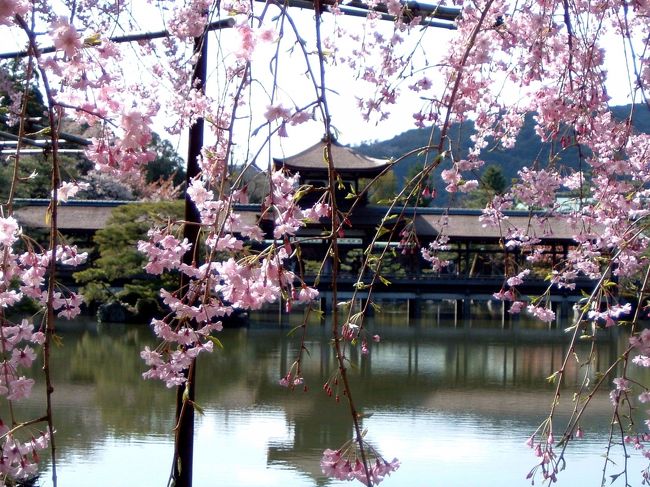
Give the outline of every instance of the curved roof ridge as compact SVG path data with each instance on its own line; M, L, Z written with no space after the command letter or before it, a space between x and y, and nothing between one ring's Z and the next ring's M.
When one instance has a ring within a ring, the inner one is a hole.
M365 174L372 173L378 174L391 164L389 160L370 157L362 154L347 146L342 145L337 141L334 138L331 143L331 153L335 170L340 173L345 172L357 173L357 172ZM325 142L322 140L314 145L294 155L283 158L273 158L276 167L284 167L293 171L323 171L327 169L323 154Z

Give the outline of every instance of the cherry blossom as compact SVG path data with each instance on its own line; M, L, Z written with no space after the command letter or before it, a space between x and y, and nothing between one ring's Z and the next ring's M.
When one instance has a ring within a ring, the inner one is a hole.
M84 182L79 183L75 182L69 183L65 182L58 188L57 193L58 199L62 202L66 202L73 197L81 190L87 189L89 186L89 184Z
M6 218L0 217L0 244L6 247L11 247L16 241L18 237L19 232L19 228L18 223L14 217L10 216Z
M370 483L377 485L387 476L399 468L400 463L396 458L389 462L384 459L376 450L368 445L368 452L374 457L369 463L368 472L370 479L366 473L366 470L362 462L357 455L356 449L353 445L357 443L351 443L337 450L325 449L320 462L321 470L326 475L341 480L357 480L366 485Z
M66 18L60 17L50 25L50 31L54 44L56 48L63 51L65 55L71 58L75 56L77 52L82 46L80 36L74 26L70 24Z

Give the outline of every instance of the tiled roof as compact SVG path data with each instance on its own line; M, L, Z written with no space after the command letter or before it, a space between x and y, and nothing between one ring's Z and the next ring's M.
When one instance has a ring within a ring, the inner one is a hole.
M58 208L57 216L59 230L83 230L94 231L105 227L115 207L125 203L136 204L138 202L102 202L77 200L70 204L61 204ZM46 214L48 210L48 206L44 204L19 205L14 211L14 215L21 226L35 228L48 228L49 224ZM259 218L259 207L254 210L246 209L236 211L240 216L240 223L247 225L256 225Z
M501 227L485 226L479 221L478 215L464 215L456 214L447 216L428 214L418 214L415 220L417 234L421 236L435 236L441 233L453 238L497 239L508 236L512 232L516 230L530 237L535 237L545 240L574 240L573 236L579 234L578 229L574 228L568 223L566 218L558 217L541 217L525 215L509 215Z
M92 230L104 228L111 214L113 207L72 206L60 205L57 214L58 228L63 229ZM14 213L21 226L37 228L49 227L48 219L46 218L47 206L24 206L16 209Z
M348 147L342 145L334 140L331 145L331 154L334 166L337 172L342 173L348 173L379 174L386 166L390 164L388 160L369 157L361 154ZM295 171L326 171L327 165L324 156L325 143L321 140L319 143L295 155L284 158L274 158L276 167L285 167L290 170Z

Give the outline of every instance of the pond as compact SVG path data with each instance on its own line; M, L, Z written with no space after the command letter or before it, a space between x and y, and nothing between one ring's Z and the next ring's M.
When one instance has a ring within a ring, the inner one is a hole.
M568 347L566 342L479 337L441 338L424 327L413 328L385 325L380 343L374 344L368 357L353 350L350 354L354 399L366 416L367 440L389 460L398 456L402 467L380 485L389 486L455 486L510 487L531 485L525 477L537 460L524 442L546 416L551 402L553 386L545 379L557 369ZM306 344L310 355L303 368L307 392L279 387L278 382L295 358L300 343L296 337L287 337L288 328L253 325L249 328L224 331L220 338L225 347L198 362L198 402L205 410L196 423L194 486L272 487L349 485L323 477L318 464L324 448L337 448L352 437L352 426L343 400L339 405L321 389L336 367L324 328L314 324ZM63 345L55 350L55 417L60 487L100 486L165 486L171 466L174 391L157 382L143 381L139 351L153 340L147 326L101 326L88 322L61 331ZM559 475L558 486L600 486L605 443L611 412L606 391L597 395L582 426L586 437L569 445L566 470ZM624 337L599 344L598 368L603 369L624 347ZM632 450L629 466L631 485L640 485L639 472L645 465L640 455ZM26 419L43 413L36 398L44 392L40 383L32 400L19 409ZM577 383L583 371L572 361L568 370L569 382ZM39 485L52 485L49 470L45 469ZM572 390L565 386L562 399L570 403Z

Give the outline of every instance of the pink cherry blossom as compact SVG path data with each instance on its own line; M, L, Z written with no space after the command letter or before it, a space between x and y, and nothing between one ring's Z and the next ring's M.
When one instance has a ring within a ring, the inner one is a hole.
M89 186L89 184L84 182L64 182L58 189L57 193L59 201L66 202L73 197L81 190L87 189Z
M82 47L80 36L74 26L70 24L66 18L60 17L50 25L50 33L53 39L54 45L58 50L63 50L66 56L73 58Z
M555 319L555 313L550 309L546 307L542 306L536 306L531 304L526 307L528 312L542 321L550 323Z
M267 107L264 117L270 122L278 119L282 119L286 120L290 118L291 114L289 110L285 108L281 105L276 105L274 106L272 105Z
M20 230L19 229L16 219L11 216L6 218L0 217L0 243L6 247L11 247L17 239Z
M235 54L236 57L244 61L251 61L256 42L256 38L253 29L247 24L241 24L236 27L236 30L239 36L239 44Z

